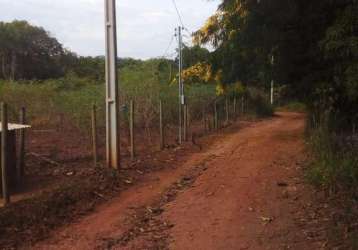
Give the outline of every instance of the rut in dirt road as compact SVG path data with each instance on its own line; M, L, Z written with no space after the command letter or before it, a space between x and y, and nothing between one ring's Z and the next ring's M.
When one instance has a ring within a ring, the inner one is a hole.
M294 202L298 200L303 188L297 170L304 157L303 133L304 129L304 116L295 114L281 114L279 118L259 123L234 135L226 140L224 145L218 145L216 157L208 166L208 170L198 178L192 188L186 192L179 195L175 201L167 206L162 218L176 225L171 231L170 249L316 249L316 247L308 244L300 229L296 225L292 212L297 209Z
M312 249L318 249L319 242L307 242L297 221L301 215L301 203L306 202L308 190L303 184L301 173L301 163L305 161L303 136L304 128L304 114L280 113L275 118L259 122L232 134L222 136L214 145L204 152L195 154L179 168L170 173L161 173L150 181L125 192L122 196L99 209L92 215L75 224L56 232L54 237L33 247L33 249L155 249L161 248L178 249ZM141 207L157 209L149 209L153 216L148 218L132 209Z

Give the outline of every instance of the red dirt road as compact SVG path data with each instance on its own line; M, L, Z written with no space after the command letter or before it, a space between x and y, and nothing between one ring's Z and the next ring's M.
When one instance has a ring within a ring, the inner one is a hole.
M281 113L281 117L272 120L259 123L248 129L240 132L225 140L225 144L217 145L213 150L217 156L209 165L209 170L197 179L193 188L177 197L176 201L168 205L164 217L175 225L171 233L172 239L169 249L291 249L295 245L294 249L316 249L311 246L304 248L304 241L298 243L300 232L295 226L292 216L291 211L297 209L291 201L300 196L300 182L297 175L297 163L303 159L303 141L304 121L302 116ZM279 183L289 186L280 188Z
M194 154L178 168L152 174L145 182L126 191L121 196L97 209L93 214L55 232L51 238L34 246L24 248L41 249L158 249L164 248L185 250L234 249L320 249L323 243L318 240L308 240L301 220L305 216L303 207L310 201L310 188L304 185L301 168L305 160L303 135L304 129L304 115L292 113L280 113L275 118L257 123L231 134L222 135L208 150ZM155 218L156 225L153 225L153 217L149 220L144 219L135 208L157 206L162 210ZM168 191L173 188L174 183L177 188L176 193L170 200L163 202L163 196L168 197ZM182 180L190 180L190 184L182 186L178 181ZM158 227L158 222L169 227ZM138 220L142 223L139 227Z

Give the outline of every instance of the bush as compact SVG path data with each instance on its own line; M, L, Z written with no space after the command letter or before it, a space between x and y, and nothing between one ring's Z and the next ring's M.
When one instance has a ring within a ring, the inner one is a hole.
M305 104L301 102L295 101L293 101L283 106L278 108L278 111L282 111L297 112L302 113L306 112L307 109Z
M358 149L358 135L350 135L344 134L338 135L332 131L327 126L320 124L322 125L317 126L309 131L309 139L308 141L313 153L314 159L307 172L307 176L310 181L315 184L333 190L342 189L355 191L358 185L358 156L356 153Z
M22 107L26 107L28 111L28 119L37 124L50 123L54 118L56 111L55 98L57 94L56 90L53 85L47 84L40 84L37 82L25 82L22 84L11 82L13 83L9 83L1 82L0 97L1 101L6 101L9 105L9 113L11 121L17 120L18 115L18 111Z
M268 101L263 92L255 88L249 88L248 90L249 106L249 110L259 117L268 117L273 115L274 113L274 108Z

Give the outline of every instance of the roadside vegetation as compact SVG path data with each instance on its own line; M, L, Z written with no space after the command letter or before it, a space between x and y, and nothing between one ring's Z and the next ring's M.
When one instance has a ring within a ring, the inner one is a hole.
M358 161L357 150L358 140L357 136L340 135L331 131L324 125L311 129L309 133L309 142L315 158L309 169L308 168L307 176L314 184L328 188L332 195L340 191L350 191L357 196L358 174Z
M65 49L59 42L40 27L33 26L25 21L15 21L10 23L0 23L0 59L2 64L0 74L0 99L10 104L11 120L16 121L21 107L26 107L28 111L28 121L35 127L57 127L66 123L81 130L89 130L91 110L92 105L96 104L98 108L99 126L103 129L105 112L104 105L104 57L81 57L72 52ZM177 108L178 104L177 89L177 58L171 59L160 58L143 61L129 58L118 59L118 69L120 78L121 126L126 127L128 123L128 103L134 99L136 111L136 126L143 128L149 133L150 129L157 127L159 100L162 100L164 107L164 119L167 124L173 126L177 123ZM190 117L193 121L202 119L203 109L211 116L213 112L215 101L220 106L224 105L224 98L229 97L231 106L234 98L238 98L238 110L240 105L239 98L245 96L253 107L248 107L249 112L266 115L272 113L267 102L267 98L263 98L263 91L253 86L251 90L242 84L229 88L223 88L222 79L218 74L211 74L210 70L203 72L203 68L196 65L204 65L210 60L211 56L209 51L199 46L189 47L184 45L183 54L186 59L184 69L185 91L189 107Z
M194 34L194 40L199 44L210 44L216 48L213 54L212 68L214 72L222 72L224 85L239 81L252 86L259 86L268 90L271 78L275 81L276 91L279 95L275 103L280 106L284 106L284 110L305 110L307 114L307 136L308 150L313 159L306 169L307 178L327 194L327 199L341 217L333 222L331 239L340 238L339 242L345 242L347 249L357 249L357 227L354 223L358 216L358 160L357 156L358 148L357 116L358 100L358 29L357 21L358 2L354 0L322 1L308 1L292 0L261 1L251 0L247 1L223 0L217 12L209 18L206 24ZM334 249L330 241L327 247ZM304 106L291 101L304 103Z
M257 85L268 90L270 79L274 79L279 96L275 103L284 107L279 110L307 111L310 119L308 140L312 146L315 159L314 163L309 171L312 180L325 187L337 190L337 185L341 188L357 189L357 175L358 171L356 153L357 122L358 92L358 67L357 60L358 56L357 27L357 2L351 0L306 2L277 0L272 2L264 1L242 1L224 0L219 9L194 36L194 40L199 44L210 44L215 47L213 69L220 71L225 78L224 83L229 84L234 81L239 81L247 83L251 86Z
M286 104L278 107L277 106L277 111L283 111L294 112L303 113L307 112L307 108L305 104L303 102L295 101L291 101Z

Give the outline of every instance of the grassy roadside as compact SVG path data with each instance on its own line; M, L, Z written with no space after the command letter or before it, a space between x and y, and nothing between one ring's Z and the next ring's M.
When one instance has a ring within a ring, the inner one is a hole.
M321 212L325 214L324 220L329 222L326 234L328 241L325 249L358 249L358 153L358 136L353 132L337 132L333 119L318 119L318 115L307 108L305 104L298 102L291 102L281 107L275 109L280 112L292 112L307 113L306 142L311 156L309 161L305 170L305 174L307 182L313 185L317 193L323 193L324 197L322 201L325 205Z
M292 112L305 113L307 110L306 105L301 102L291 102L283 106L278 107L276 110L280 112Z
M312 156L311 162L307 168L305 174L308 181L316 187L316 190L323 192L327 203L326 219L330 221L330 226L327 233L328 235L327 249L358 249L358 157L357 153L358 149L358 139L356 135L352 133L338 133L331 129L327 121L318 123L312 120L312 116L308 115L307 136L307 144Z

